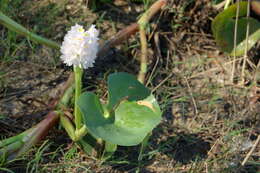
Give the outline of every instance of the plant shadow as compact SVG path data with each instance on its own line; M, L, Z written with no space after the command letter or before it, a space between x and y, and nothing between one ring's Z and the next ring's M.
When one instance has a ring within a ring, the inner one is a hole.
M138 162L139 146L129 147L119 147L111 160L105 163L111 166L113 170L131 172L135 172L139 169L140 172L148 173L151 172L148 167L154 164L157 159L153 156L149 155L150 151L158 151L159 155L166 155L169 159L173 159L176 163L180 163L184 165L189 164L195 161L199 161L207 157L207 154L210 149L210 143L204 140L196 134L179 133L174 136L168 138L160 142L156 145L152 144L151 150L144 153L144 157L142 161ZM153 143L155 141L150 141Z
M199 160L200 160L207 157L207 154L210 149L210 143L204 140L196 134L190 134L180 133L168 138L160 143L160 153L164 154L178 162L182 164L188 164L194 161Z

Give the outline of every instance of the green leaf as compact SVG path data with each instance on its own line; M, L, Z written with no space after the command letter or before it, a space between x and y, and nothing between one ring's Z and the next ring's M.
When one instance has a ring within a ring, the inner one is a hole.
M248 18L246 17L247 11L247 2L244 1L239 3L239 12L237 26L237 36L236 49L234 49L234 45L235 35L234 37L235 30L237 3L233 5L232 5L227 9L217 15L215 19L213 20L212 25L213 36L214 36L218 46L219 46L222 51L238 56L242 55L245 51L246 45L246 38L247 26L249 23L249 30L248 45L247 50L249 50L260 38L260 22L259 22L255 19L250 17Z
M129 146L135 145L139 144L152 129L157 125L158 125L161 119L161 112L158 104L155 98L151 95L145 98L149 90L147 89L140 83L131 75L124 73L116 73L109 76L108 82L109 86L109 103L110 107L118 106L114 109L107 109L106 105L102 105L96 95L90 92L86 92L81 95L79 99L78 106L79 106L83 116L84 122L88 130L94 137L99 138L116 145ZM122 99L126 97L127 95L127 99Z
M138 81L136 80L135 76L122 72L118 72L120 73L116 73L109 75L108 80L109 100L108 108L109 110L113 108L115 106L121 101L125 99L129 100L130 101L135 101L144 99L150 95L150 91L142 84Z

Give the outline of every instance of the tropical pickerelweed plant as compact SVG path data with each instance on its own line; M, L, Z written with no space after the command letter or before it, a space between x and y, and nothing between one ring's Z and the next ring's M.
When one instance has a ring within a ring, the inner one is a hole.
M111 74L108 78L108 100L106 104L102 104L94 93L88 92L81 93L82 81L81 82L83 70L93 66L98 48L98 32L93 24L86 32L81 25L76 24L65 36L61 49L62 54L61 59L68 65L73 66L75 77L75 93L74 116L74 124L61 111L60 114L62 123L72 140L77 141L82 141L88 132L105 150L104 151L110 153L115 151L117 145L128 146L138 145L160 121L161 117L161 111L154 97L147 88L134 77L134 76L124 72ZM97 150L102 152L97 155L104 156L106 155L102 150ZM89 143L86 139L84 143Z
M16 136L0 141L0 163L19 157L46 135L50 128L59 120L71 139L77 143L86 153L91 154L103 159L110 157L115 152L118 145L125 146L132 146L142 143L141 154L151 132L159 123L161 119L161 111L155 98L147 88L132 75L124 72L113 73L108 76L108 97L106 103L101 103L97 95L91 92L86 92L82 93L82 75L85 69L93 66L98 53L103 55L106 50L122 41L138 30L138 24L133 24L106 42L103 47L99 48L98 39L98 31L93 24L85 31L83 27L77 24L71 28L65 36L62 45L61 45L32 33L22 26L0 12L0 23L9 29L27 37L32 40L56 49L61 51L61 59L67 66L73 66L74 75L71 75L66 83L60 90L60 95L51 106L51 110L44 120L30 129ZM152 17L157 12L166 4L167 0L159 0L145 13L141 23L147 23ZM73 117L68 111L71 100L74 100L74 108ZM143 67L146 64L140 63ZM143 24L140 28L144 29Z

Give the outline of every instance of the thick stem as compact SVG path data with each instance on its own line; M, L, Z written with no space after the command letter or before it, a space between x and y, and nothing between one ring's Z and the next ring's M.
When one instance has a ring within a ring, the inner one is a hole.
M87 129L85 125L80 128L79 130L75 130L74 124L72 122L67 116L62 113L64 112L59 112L60 117L60 121L62 125L71 139L76 142L77 141L78 141L87 134Z
M64 92L62 97L55 108L55 110L62 110L68 106L72 97L74 93L75 88L73 87L75 87L73 83L72 86L67 89L65 93Z
M77 107L77 103L79 99L81 93L82 85L82 79L83 69L79 67L74 66L75 80L75 97L74 110L75 122L76 130L79 130L81 128L82 124L82 118L80 110L78 106Z
M0 156L4 155L5 156L9 155L8 156L12 153L16 151L22 147L24 143L20 140L17 140L7 146L1 149L0 150Z
M76 138L75 135L75 128L74 126L68 117L67 117L61 112L59 112L60 118L60 122L63 127L66 131L70 138L71 138L74 142Z
M75 131L75 141L78 141L84 137L87 133L87 129L86 125L83 125L80 129Z
M29 130L25 131L20 134L19 135L8 138L1 141L0 142L0 148L4 147L14 142L23 138L28 132L28 131Z

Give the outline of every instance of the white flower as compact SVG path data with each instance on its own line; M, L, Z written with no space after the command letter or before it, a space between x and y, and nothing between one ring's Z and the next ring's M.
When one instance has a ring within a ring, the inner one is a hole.
M83 27L77 24L76 25L71 27L71 29L65 36L60 50L62 54L61 58L65 64L69 66L73 65L82 68L86 69L90 67L93 67L93 63L95 62L96 56L98 49L98 36L99 32L98 31L95 27L95 25L91 25L89 29L90 30L85 31Z

